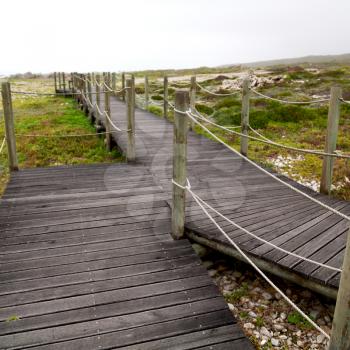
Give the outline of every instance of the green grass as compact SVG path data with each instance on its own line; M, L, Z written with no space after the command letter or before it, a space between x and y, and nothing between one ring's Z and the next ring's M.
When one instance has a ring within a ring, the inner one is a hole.
M115 149L110 152L106 151L103 137L95 135L82 137L47 138L40 135L59 135L96 133L94 127L89 123L88 119L81 110L76 108L75 102L71 99L62 97L34 97L23 99L16 98L13 102L15 121L17 152L19 164L19 168L45 167L52 166L74 164L83 164L105 162L114 162L123 160L122 155ZM2 169L0 176L0 194L3 192L9 177L6 147L0 157L0 162ZM0 123L0 135L4 135L4 124ZM38 137L28 137L20 136L21 134L30 135L39 135Z
M161 117L162 115L163 117L163 109L161 107L153 105L152 105L148 107L148 111L156 115Z
M239 301L240 298L246 296L248 292L248 286L246 283L242 283L242 285L229 294L226 294L225 297L228 303L234 303L238 301Z
M306 329L312 329L313 327L305 318L300 315L301 314L295 311L294 311L289 314L287 319L288 323L298 326L299 328Z

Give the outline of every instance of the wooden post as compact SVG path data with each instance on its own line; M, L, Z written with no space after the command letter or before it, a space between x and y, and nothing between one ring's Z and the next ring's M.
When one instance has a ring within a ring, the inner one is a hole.
M112 74L112 89L115 90L116 90L116 74L114 71Z
M71 72L72 89L72 90L73 95L75 92L75 77L73 72ZM73 96L74 100L75 99L75 95L74 94Z
M196 76L191 76L190 87L190 108L193 114L194 113L195 113L196 92ZM194 130L195 122L191 119L189 119L189 126L191 130Z
M106 148L109 152L112 148L112 136L110 132L111 132L112 128L111 124L108 118L105 116L106 136ZM111 118L110 99L110 93L108 89L104 87L104 110L110 119ZM110 79L109 81L110 75L106 74L104 79L106 79L104 81L108 87L110 84Z
M331 337L329 345L328 350L350 350L350 229L348 232L347 243L343 261L340 283L338 292L336 305L333 320L332 328Z
M58 72L58 89L61 90L62 89L61 76L61 72Z
M328 114L328 122L326 139L325 146L325 153L333 153L336 149L337 138L338 132L339 123L340 107L340 99L342 96L342 91L340 87L331 87L331 93ZM333 171L334 157L324 156L323 159L322 173L321 177L320 192L324 194L329 194L331 191L332 179Z
M92 105L93 102L91 101L93 101L92 96L91 73L88 73L87 76L88 81L87 82L87 88L88 94L87 92L87 97ZM91 123L93 120L93 111L90 104L88 104L88 116Z
M122 89L126 89L125 88L125 74L123 71L121 78ZM124 102L125 100L126 93L125 90L123 90L123 92L121 94L121 98Z
M88 92L88 84L86 79L87 77L85 73L82 77L85 80L83 81L82 82L84 95L85 97L85 99L83 99L84 111L85 114L88 115L89 109L89 105L87 101L88 97L89 99Z
M100 102L100 85L99 87L100 79L100 74L96 74L95 76L96 80L96 103L99 108L100 108L101 103ZM100 116L98 110L96 110L95 115L95 119L98 121L100 121Z
M242 93L242 101L241 122L242 134L247 135L248 135L249 126L249 108L250 86L250 81L249 77L247 77L243 80ZM249 155L248 154L248 138L244 137L241 137L240 153L244 155L245 156Z
M187 149L188 116L180 112L174 112L174 133L173 156L173 180L181 186L186 186L186 171ZM174 184L173 183L172 194L172 235L174 239L181 239L184 235L185 213L185 200L186 190L181 188ZM189 93L186 91L176 91L175 98L175 110L180 111L187 111L189 107Z
M64 94L66 91L66 87L65 74L66 73L62 72L62 78L63 88Z
M5 127L5 131L7 146L9 163L9 167L10 171L18 171L18 163L16 149L16 143L14 121L14 117L13 112L11 90L9 81L2 84L2 92L1 90L2 95L4 116Z
M163 112L164 118L168 119L168 77L166 76L164 76L163 85Z
M144 85L145 101L145 109L148 110L149 102L149 85L148 76L145 76L144 81Z
M55 93L57 93L57 74L58 73L54 72L54 79Z
M126 89L127 115L127 126L128 132L127 152L126 156L128 162L134 162L136 157L135 152L135 87L134 78L126 79L126 85L127 91Z

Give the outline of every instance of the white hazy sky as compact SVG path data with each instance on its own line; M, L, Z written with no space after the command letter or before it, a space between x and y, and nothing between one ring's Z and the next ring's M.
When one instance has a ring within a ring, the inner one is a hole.
M295 57L313 54L334 54L350 52L350 19L350 0L143 0L58 0L2 0L0 4L0 28L1 34L0 73L66 71L110 70L110 71L207 66L254 61L275 58Z

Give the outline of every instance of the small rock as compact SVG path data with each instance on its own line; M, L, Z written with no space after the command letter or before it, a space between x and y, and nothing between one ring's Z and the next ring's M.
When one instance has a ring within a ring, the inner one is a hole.
M257 317L257 314L255 312L251 311L248 312L250 313L248 313L250 317L255 318Z
M300 340L297 340L297 345L302 348L304 347L304 342Z
M320 313L320 311L318 310L311 310L310 315L313 319L317 319Z
M283 320L285 320L287 317L286 313L282 312L280 315L280 318Z
M274 296L276 300L280 300L282 297L279 293L275 293Z
M261 334L269 338L271 337L271 335L269 331L268 331L266 327L262 326L264 327L261 327L260 332Z
M316 339L316 341L318 344L322 344L325 338L326 337L322 334L319 334Z
M254 329L255 328L254 324L250 323L246 323L242 326L246 329Z
M271 338L271 343L272 345L277 347L278 345L279 347L280 341L279 340L275 338Z
M327 323L330 323L331 321L330 317L327 315L326 316L325 314L324 319Z
M271 300L273 298L271 294L266 292L264 292L263 294L262 292L262 297L266 300Z
M228 302L228 306L230 310L231 311L233 311L231 312L235 311L235 306L233 304L229 303Z

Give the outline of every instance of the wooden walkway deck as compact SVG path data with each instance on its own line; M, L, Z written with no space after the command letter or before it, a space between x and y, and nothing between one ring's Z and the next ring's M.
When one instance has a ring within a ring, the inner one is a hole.
M342 263L348 227L348 222L317 204L309 200L263 173L221 145L193 132L188 133L188 177L195 192L218 210L251 232L285 249L314 260L340 268ZM335 298L339 282L340 273L306 262L285 254L249 236L218 218L218 222L226 229L230 236L264 268L282 277L287 278ZM144 110L136 109L136 148L137 162L149 168L157 183L161 185L167 195L168 203L170 199L172 169L172 155L173 127L171 123ZM238 257L234 250L196 204L188 197L186 224L189 237L217 249ZM318 194L295 183L290 183L344 213L350 215L350 203ZM127 129L125 104L116 98L111 98L111 112L113 121L121 128ZM114 137L120 148L126 151L126 133L116 133Z
M174 241L170 235L170 209L165 200L168 196L155 181L152 173L144 165L116 164L64 167L24 170L13 174L0 206L1 225L0 268L0 348L5 349L116 349L254 349L234 319L225 302L192 249L188 240Z

